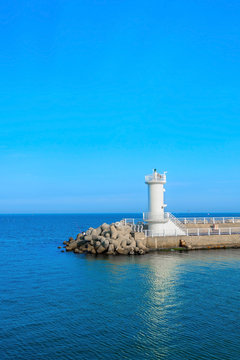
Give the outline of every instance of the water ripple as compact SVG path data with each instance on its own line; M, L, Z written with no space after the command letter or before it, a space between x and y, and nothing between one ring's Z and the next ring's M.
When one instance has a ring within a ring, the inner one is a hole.
M60 253L57 248L59 243L74 233L91 225L96 226L105 221L117 221L117 215L68 215L44 216L11 216L0 218L1 261L0 284L1 301L0 314L0 343L1 359L35 360L116 359L159 359L176 360L225 359L238 360L240 352L240 317L239 313L240 291L240 250L228 250L200 251L185 253L155 253L140 257L97 257Z

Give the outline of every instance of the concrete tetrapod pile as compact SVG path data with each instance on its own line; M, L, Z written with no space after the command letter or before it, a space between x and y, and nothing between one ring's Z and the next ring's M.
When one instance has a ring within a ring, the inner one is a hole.
M71 237L68 241L64 241L63 244L66 245L66 251L73 251L77 253L103 254L104 253L108 255L132 255L137 254L142 255L149 251L146 246L146 239L144 233L139 233L132 231L132 228L130 224L126 224L122 221L116 222L109 225L105 223L95 229L91 227L84 233L79 233L75 240Z

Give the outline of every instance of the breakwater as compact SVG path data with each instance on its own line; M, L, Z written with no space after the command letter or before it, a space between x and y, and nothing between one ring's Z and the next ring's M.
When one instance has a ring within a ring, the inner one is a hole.
M149 251L177 249L182 250L214 249L229 248L240 248L240 234L224 234L198 235L188 236L184 235L178 236L158 236L148 237L142 232L138 232L134 231L131 225L123 221L119 221L114 223L108 224L105 223L96 228L91 227L85 232L77 234L76 238L70 237L68 241L64 241L63 243L67 251L72 251L75 253L88 253L94 255L100 254L115 255L143 255Z

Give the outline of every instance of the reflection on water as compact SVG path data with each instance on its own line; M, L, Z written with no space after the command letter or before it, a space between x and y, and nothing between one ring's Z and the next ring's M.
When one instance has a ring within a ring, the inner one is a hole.
M90 256L61 253L57 248L60 242L72 234L75 223L83 227L86 222L87 216L57 216L11 217L1 222L1 258L0 289L2 300L0 310L1 358L8 359L110 359L239 359L240 347L239 309L240 291L240 250L223 250L151 253L144 256L120 257ZM101 215L105 219L93 216L89 221L93 225L106 221L106 215Z

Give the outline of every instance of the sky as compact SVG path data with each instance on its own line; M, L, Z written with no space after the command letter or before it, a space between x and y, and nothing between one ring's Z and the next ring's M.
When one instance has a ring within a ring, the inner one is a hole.
M144 176L151 173L154 167L160 172L167 171L166 197L167 209L172 212L240 212L240 2L228 0L211 1L201 0L84 0L10 0L0 2L0 213L52 213L141 212L147 210L147 187L144 183Z

